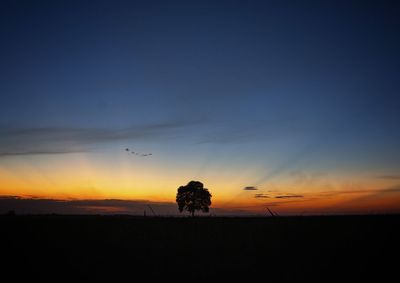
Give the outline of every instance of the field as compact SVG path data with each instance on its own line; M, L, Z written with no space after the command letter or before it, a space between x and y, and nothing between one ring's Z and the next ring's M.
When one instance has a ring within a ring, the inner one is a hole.
M143 282L153 279L171 279L177 282L193 281L197 280L206 281L220 277L227 280L237 279L246 280L254 279L271 282L283 280L347 280L360 281L371 278L381 281L392 276L396 276L399 259L399 232L400 216L393 215L381 216L330 216L308 217L244 218L145 218L125 216L69 216L50 215L46 216L1 216L0 221L3 265L1 273L3 277L12 276L10 282L28 278L54 282L65 280L72 282L77 280L94 281L103 281Z

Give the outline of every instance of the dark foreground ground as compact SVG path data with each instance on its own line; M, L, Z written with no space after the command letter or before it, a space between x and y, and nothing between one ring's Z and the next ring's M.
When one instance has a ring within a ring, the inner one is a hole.
M234 279L272 282L290 279L295 281L299 279L327 281L351 280L355 282L369 279L384 282L391 277L398 278L400 236L398 231L400 216L334 216L312 217L246 218L140 218L120 216L0 216L0 228L2 251L1 278L11 278L1 282L11 282L23 279L58 282L62 281L101 281L145 282L153 279L172 280L176 282L209 281L219 278L230 280Z

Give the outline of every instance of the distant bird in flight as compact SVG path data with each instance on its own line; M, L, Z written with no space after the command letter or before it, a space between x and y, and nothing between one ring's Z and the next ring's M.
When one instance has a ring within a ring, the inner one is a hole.
M151 153L147 153L139 154L138 152L130 151L130 149L128 148L126 148L125 151L129 152L135 155L139 155L143 157L154 155Z

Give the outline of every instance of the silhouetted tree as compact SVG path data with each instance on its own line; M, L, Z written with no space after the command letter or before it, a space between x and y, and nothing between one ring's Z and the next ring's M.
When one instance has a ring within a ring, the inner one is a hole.
M178 205L179 211L187 210L191 213L193 218L196 210L201 210L205 213L209 211L209 207L211 204L211 199L212 195L207 189L203 187L203 183L196 181L191 181L185 186L180 186L177 192L176 201Z

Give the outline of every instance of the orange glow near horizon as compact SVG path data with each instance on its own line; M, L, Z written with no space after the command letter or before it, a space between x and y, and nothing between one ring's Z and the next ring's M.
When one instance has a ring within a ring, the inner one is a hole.
M211 171L203 174L203 176L195 177L197 169L189 166L176 169L166 166L163 161L146 164L138 164L122 158L113 161L111 165L100 157L89 158L83 154L73 154L59 161L56 157L24 158L23 162L17 162L13 159L8 160L6 166L0 166L0 196L34 197L49 199L98 199L146 200L154 202L174 203L177 188L193 179L203 182L213 195L211 208L215 208L264 214L267 206L275 211L285 214L330 213L357 213L396 212L400 211L400 191L396 186L396 181L373 178L363 178L368 181L353 181L362 180L362 176L323 176L308 178L301 176L287 176L276 178L252 191L242 190L247 185L252 185L251 181L254 177L254 172L248 170L240 175L234 169L232 173ZM254 198L257 193L260 197Z

